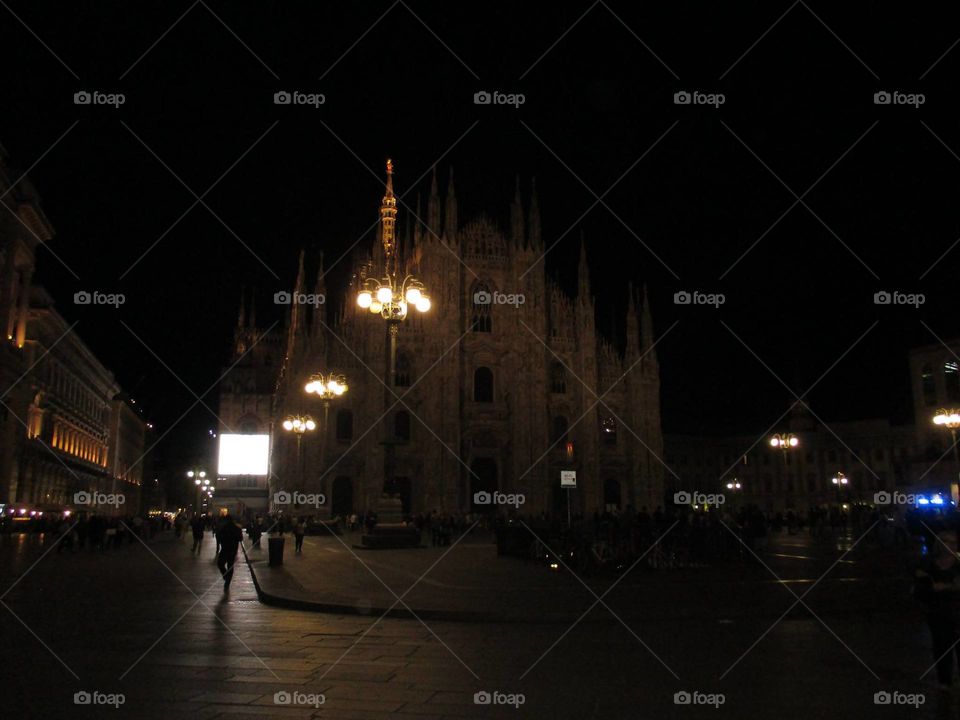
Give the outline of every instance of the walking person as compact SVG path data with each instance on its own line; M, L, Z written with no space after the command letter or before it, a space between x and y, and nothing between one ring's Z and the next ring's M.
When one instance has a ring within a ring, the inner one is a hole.
M223 509L219 518L217 518L213 521L212 532L215 542L215 551L213 560L216 562L220 552L220 542L219 529L223 524L227 515L227 511Z
M204 534L204 524L201 516L195 515L190 524L194 542L190 553L199 553Z
M227 511L216 533L220 549L217 558L217 565L224 580L224 593L228 592L232 580L234 567L240 543L242 539L242 531Z
M954 656L960 657L960 562L957 555L957 532L946 530L938 533L933 543L933 553L925 558L915 572L915 594L924 607L931 636L938 681L943 688L949 688L953 682Z
M295 543L295 553L299 554L302 552L302 548L305 531L305 526L303 518L299 517L294 527Z

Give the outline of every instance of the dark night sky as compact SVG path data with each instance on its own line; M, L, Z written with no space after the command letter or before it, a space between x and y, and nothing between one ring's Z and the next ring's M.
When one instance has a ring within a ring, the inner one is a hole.
M800 394L878 320L877 324L808 397L815 411L827 420L874 416L908 419L906 350L936 341L921 321L944 339L959 334L949 279L956 276L960 247L921 277L960 235L960 137L955 103L960 47L936 62L958 38L958 17L939 7L861 3L796 5L758 42L790 2L725 4L609 3L491 3L459 9L448 3L397 4L347 53L353 43L390 7L389 3L223 3L194 6L131 70L133 64L188 9L191 3L10 3L10 9L70 67L69 71L8 11L0 8L0 46L5 51L0 138L16 165L25 170L77 119L79 123L30 173L58 234L50 247L80 279L42 251L38 275L85 340L147 409L162 433L195 399L120 323L126 323L198 394L213 384L226 360L241 285L260 288L260 317L269 317L271 293L292 283L298 247L325 248L328 260L346 250L376 219L383 160L394 157L400 192L440 158L441 183L453 164L462 220L482 211L497 213L505 229L515 174L537 178L547 244L566 232L596 199L581 181L599 195L672 128L603 200L664 262L643 248L609 210L597 204L547 256L547 268L568 284L574 279L580 228L585 234L602 321L623 310L627 280L649 283L658 334L680 321L660 345L665 431L762 431L785 409L790 394L739 344L731 329ZM122 281L117 278L195 202L189 191L133 137L135 132L197 195L204 192L277 120L278 124L204 198L262 262L202 206L194 207ZM212 418L198 406L170 435L165 455L173 465L195 452ZM126 293L127 304L116 312L72 305L78 288ZM672 296L679 289L723 292L728 302L720 310L674 306ZM871 298L880 288L926 293L922 309L876 307ZM279 89L323 92L328 102L321 108L274 106L271 96ZM77 107L71 98L78 89L126 93L123 108ZM472 94L481 89L523 92L523 108L475 106ZM925 93L922 108L875 106L872 94L881 89ZM721 109L674 105L673 93L693 89L726 94ZM833 166L799 203L721 281L720 277L796 200L733 133L799 196Z

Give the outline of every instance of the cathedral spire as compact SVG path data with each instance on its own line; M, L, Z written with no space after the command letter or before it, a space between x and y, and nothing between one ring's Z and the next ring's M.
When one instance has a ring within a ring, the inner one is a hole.
M448 240L452 242L456 234L457 228L457 203L454 190L454 180L453 167L451 166L449 171L448 186L445 202L444 235Z
M583 230L581 228L580 239L580 255L578 267L578 297L582 303L589 303L591 291L589 276L589 271L586 254Z
M245 288L241 288L241 292L237 328L242 330L245 326L246 319L245 306Z
M635 356L639 347L639 336L637 311L634 291L632 281L628 285L628 305L626 321L626 344L625 357L630 358Z
M525 240L523 211L520 187L520 178L518 173L516 180L515 196L510 210L511 222L511 238L515 248L520 249L525 248Z
M301 305L298 301L299 297L303 294L304 290L305 275L304 268L305 251L302 248L299 255L299 266L292 297L290 299L291 303L290 314L290 331L292 335L298 334L303 331L303 320L301 316Z
M655 364L656 358L654 347L654 336L652 314L651 312L646 283L643 287L643 303L641 313L640 325L641 341L641 351L649 354L647 355Z
M386 184L386 192L383 198L380 210L381 226L381 240L388 268L395 268L396 258L396 242L395 227L397 211L397 204L393 189L393 164L391 159L387 159L386 164L387 179Z
M316 303L313 307L312 313L313 315L312 322L314 333L319 334L323 324L326 320L326 290L324 266L324 254L321 250L319 254L319 265L314 290L315 299Z
M427 231L428 239L436 236L441 229L440 222L440 209L436 170L434 165L430 191L427 203Z
M418 248L422 241L422 227L421 200L419 192L417 195L416 210L416 215L413 232L413 245Z
M542 249L541 223L537 191L536 190L535 178L532 178L532 185L531 204L528 216L528 222L529 244L532 249Z

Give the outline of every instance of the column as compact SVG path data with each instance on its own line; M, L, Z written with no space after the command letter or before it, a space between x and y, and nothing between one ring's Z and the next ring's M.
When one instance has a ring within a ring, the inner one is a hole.
M29 299L30 285L33 272L33 268L28 267L21 271L21 281L16 333L16 343L18 347L23 347L26 337L26 333L29 310Z

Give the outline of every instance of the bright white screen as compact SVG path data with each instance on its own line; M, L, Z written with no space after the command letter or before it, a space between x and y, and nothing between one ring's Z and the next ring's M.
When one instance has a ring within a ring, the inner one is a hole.
M268 475L269 435L233 434L220 434L218 476L241 475L259 475L263 476Z

